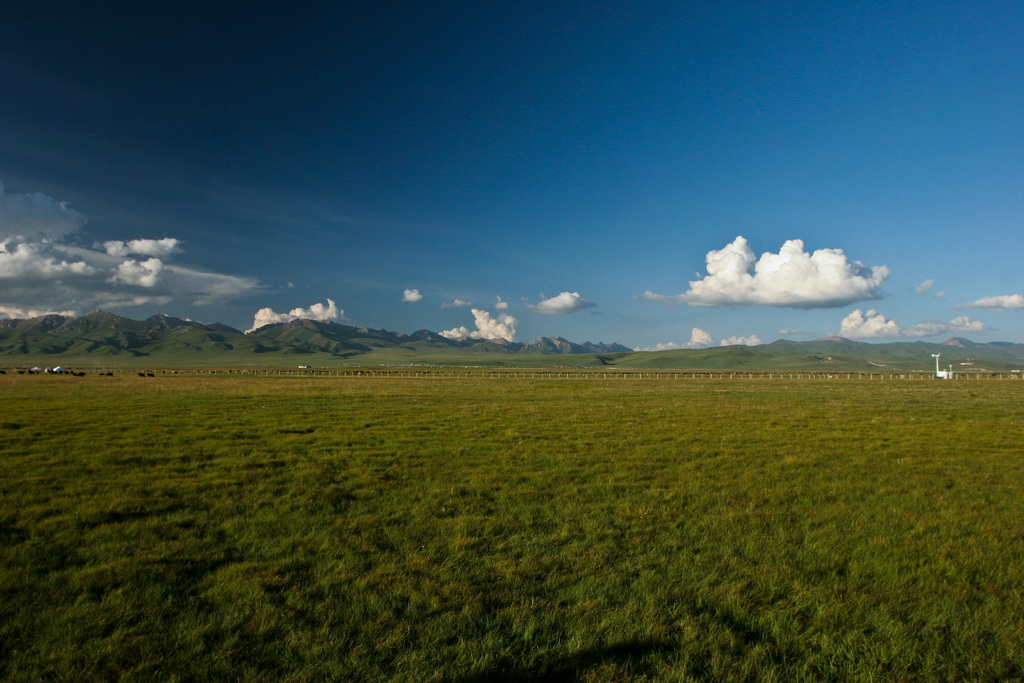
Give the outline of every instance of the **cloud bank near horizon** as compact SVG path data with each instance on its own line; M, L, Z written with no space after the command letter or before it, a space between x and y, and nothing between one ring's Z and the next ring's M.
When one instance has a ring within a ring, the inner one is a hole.
M500 313L495 316L485 309L472 308L470 312L474 315L475 330L471 330L465 326L461 326L440 332L441 336L454 340L474 339L493 340L502 340L512 342L516 341L516 326L519 320L508 314Z
M61 202L41 193L24 194L8 192L0 182L0 313L10 317L33 317L50 313L75 314L84 309L131 307L145 305L165 305L179 299L200 305L218 303L256 290L260 283L255 279L212 272L167 262L182 251L180 241L174 238L113 240L87 247L79 246L87 220L85 216Z
M253 326L246 331L246 335L266 325L305 319L325 322L344 318L344 310L338 308L334 300L327 297L326 304L316 303L307 308L297 307L286 313L276 313L270 306L258 310L254 317Z
M955 307L960 309L969 308L977 308L993 310L1010 309L1024 309L1024 295L1017 294L1005 295L985 297L980 298L971 303L962 305Z
M795 239L786 241L777 255L766 251L758 260L745 237L737 236L735 240L721 250L711 250L706 256L708 276L691 282L689 290L679 295L663 295L647 290L642 297L650 301L697 306L726 306L759 305L804 308L823 308L836 307L863 300L881 298L880 289L891 272L887 266L866 267L860 261L850 261L842 249L820 249L810 253L805 252L803 240Z
M839 336L856 339L896 338L901 337L918 338L932 336L950 332L981 332L986 329L982 321L973 321L967 316L960 316L948 322L926 322L917 324L905 329L876 310L870 309L865 312L857 308L842 320Z
M745 337L737 336L731 336L716 343L712 335L700 328L694 327L689 341L684 343L671 342L658 344L651 347L639 347L633 350L638 351L656 351L686 349L698 349L709 348L713 346L730 346L737 345L756 346L762 343L758 335L750 335Z

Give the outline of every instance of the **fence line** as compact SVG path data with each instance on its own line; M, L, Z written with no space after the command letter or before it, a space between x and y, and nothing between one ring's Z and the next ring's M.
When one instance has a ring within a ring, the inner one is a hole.
M176 375L237 375L309 378L318 377L438 379L483 379L598 380L714 380L773 379L834 381L845 380L889 381L896 380L935 380L934 372L924 371L804 371L798 370L784 371L772 370L750 371L718 370L677 370L525 369L445 368L429 369L365 368L343 369L286 369L264 368L229 369L152 369L96 367L81 368L69 367L69 371L83 371L87 374L139 375L145 377ZM999 380L1024 380L1024 372L964 372L955 374L951 381ZM6 374L27 373L28 368L1 368Z
M925 371L881 372L759 371L622 371L581 370L563 371L539 370L393 370L369 369L337 370L235 370L234 373L242 373L281 376L310 377L343 377L441 379L457 378L466 379L618 380L684 380L707 379L733 380L752 379L862 380L935 380L934 373ZM957 374L952 381L988 380L1024 380L1024 374L1017 372L972 372Z

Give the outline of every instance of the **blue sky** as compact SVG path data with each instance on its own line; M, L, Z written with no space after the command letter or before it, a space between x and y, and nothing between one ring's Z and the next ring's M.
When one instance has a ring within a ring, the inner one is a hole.
M709 3L293 3L256 11L251 3L41 2L6 4L0 35L0 316L23 317L51 312L81 314L98 308L136 319L159 313L240 327L302 315L410 333L422 327L454 336L563 337L648 348L811 339L834 334L871 341L968 339L1024 342L1024 7L1013 2Z

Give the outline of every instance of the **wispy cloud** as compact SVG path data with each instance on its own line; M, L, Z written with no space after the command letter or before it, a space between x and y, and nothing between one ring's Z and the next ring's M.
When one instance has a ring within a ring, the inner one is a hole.
M934 298L941 299L945 297L945 291L937 291L932 294L931 290L932 290L935 284L935 279L928 279L915 286L915 290L917 294L922 296L931 294Z
M891 271L885 266L866 267L858 261L850 261L841 249L822 249L806 254L803 241L798 239L786 241L777 255L766 251L758 260L745 237L739 236L723 249L710 251L706 257L708 275L699 280L691 281L689 290L679 295L664 295L648 291L642 296L648 300L676 304L719 306L750 305L786 306L802 308L835 307L861 300L879 298L881 287Z
M296 320L304 320L329 321L343 319L344 311L338 308L334 300L327 297L326 304L316 303L307 308L298 307L286 313L276 313L270 306L258 310L254 317L253 326L246 333L252 332L270 324L289 322Z
M577 292L571 292L565 291L556 296L549 298L544 298L536 304L527 304L527 308L537 313L546 314L559 315L566 314L589 308L596 307L597 304L584 298Z
M1024 308L1024 295L1017 294L1007 295L993 296L980 298L969 304L957 306L957 308L972 308L991 309L995 310L1002 309L1020 309Z
M982 321L972 321L968 316L960 316L948 322L923 322L904 329L893 320L888 320L886 316L873 309L865 311L857 309L845 317L841 323L840 336L858 339L871 339L905 337L916 338L933 336L953 332L983 332L985 327Z
M162 305L178 300L201 305L220 302L255 290L260 285L256 279L213 272L168 262L182 252L181 242L174 238L115 240L87 247L78 246L82 240L86 217L65 204L40 193L25 194L8 192L0 183L0 307L5 311L57 311L73 314L85 309Z
M450 302L446 302L441 304L441 308L448 309L454 308L469 307L473 306L472 302L459 299L457 298Z

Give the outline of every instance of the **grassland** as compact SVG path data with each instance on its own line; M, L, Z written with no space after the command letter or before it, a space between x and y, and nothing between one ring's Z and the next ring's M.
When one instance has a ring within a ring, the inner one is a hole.
M160 376L148 379L126 374L114 377L0 376L0 679L11 681L401 681L1020 680L1024 675L1024 539L1023 383L1019 381L906 381L751 379L585 379L373 377Z

